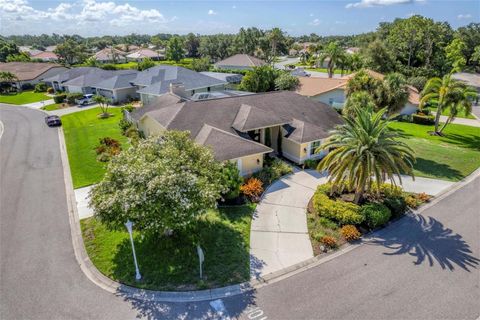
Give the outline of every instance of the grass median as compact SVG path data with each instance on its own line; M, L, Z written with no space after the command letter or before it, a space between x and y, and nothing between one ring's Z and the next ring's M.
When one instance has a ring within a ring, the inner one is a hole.
M43 92L25 91L23 91L19 93L3 94L0 95L0 103L3 103L19 105L27 104L42 101L52 99L52 98L48 96Z

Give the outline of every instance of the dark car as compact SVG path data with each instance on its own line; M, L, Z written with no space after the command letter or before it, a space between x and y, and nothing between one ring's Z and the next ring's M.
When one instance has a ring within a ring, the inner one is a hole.
M51 127L57 126L61 126L61 121L60 117L59 117L55 115L51 115L46 117L45 116L45 121L48 126Z

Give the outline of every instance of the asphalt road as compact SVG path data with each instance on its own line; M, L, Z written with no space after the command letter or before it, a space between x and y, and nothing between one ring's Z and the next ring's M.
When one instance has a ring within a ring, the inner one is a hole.
M476 319L479 314L480 291L479 286L479 236L480 178L476 180L416 218L407 218L384 230L377 239L329 262L281 281L259 289L255 292L214 302L167 304L131 300L107 293L89 281L80 270L73 253L57 130L44 125L42 112L19 107L0 106L0 120L5 126L0 146L0 319L133 319L138 318L161 319L208 319L225 317L251 319L316 319L320 318L393 319L440 319Z

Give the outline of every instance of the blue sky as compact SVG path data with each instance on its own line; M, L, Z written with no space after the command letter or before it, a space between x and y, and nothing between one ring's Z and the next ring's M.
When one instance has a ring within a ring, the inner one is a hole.
M240 27L253 26L264 29L279 27L293 35L316 33L320 35L338 35L353 34L375 30L379 22L408 17L414 14L420 14L441 21L447 21L455 28L473 22L480 22L480 1L476 0L451 1L439 0L365 0L293 1L173 1L131 0L127 1L115 0L65 0L51 1L29 0L0 0L0 35L48 33L71 34L75 33L84 36L138 33L175 33L184 34L190 32L203 34L222 33L236 33Z

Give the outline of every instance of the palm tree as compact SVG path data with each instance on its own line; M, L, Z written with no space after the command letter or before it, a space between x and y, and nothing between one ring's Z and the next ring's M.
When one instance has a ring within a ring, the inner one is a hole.
M330 42L324 50L320 54L318 60L318 64L321 65L328 59L327 70L329 78L332 78L334 73L335 67L341 64L341 63L345 58L345 52L343 48L336 42Z
M445 128L451 121L455 119L459 112L463 111L466 116L470 115L472 110L472 101L477 98L478 95L476 90L473 88L468 86L464 86L462 90L455 91L455 97L451 100L455 100L449 106L449 115L447 119L439 131L441 134Z
M470 102L468 100L474 98L478 95L470 89L467 90L465 84L452 78L450 74L446 74L442 79L435 77L430 79L425 86L421 94L422 97L420 101L419 108L422 109L426 103L432 103L436 105L437 111L435 119L434 134L439 135L441 134L441 130L439 130L439 122L442 111L449 107L452 107L456 110L463 108L468 111Z
M99 104L100 108L102 112L100 115L102 118L106 118L109 117L108 109L110 101L105 97L101 95L98 94L93 97L93 101Z
M333 149L319 163L317 170L327 170L329 174L329 181L338 186L345 186L350 190L355 190L354 202L358 204L362 200L364 193L370 189L375 180L378 185L390 179L392 185L396 183L393 177L397 176L400 182L402 172L413 176L412 166L415 159L412 149L402 141L398 140L399 134L388 127L388 120L383 119L387 110L383 109L378 112L374 113L366 108L356 107L356 117L343 117L345 124L339 126L332 132L332 136L316 152Z
M404 107L408 100L409 94L407 83L405 78L402 74L398 73L392 73L387 75L384 79L382 83L377 89L376 97L379 108L388 108L388 114L391 115L397 113Z
M278 44L282 41L284 36L282 30L278 28L273 28L268 34L268 38L270 42L271 48L272 49L273 61L275 60L277 48Z

